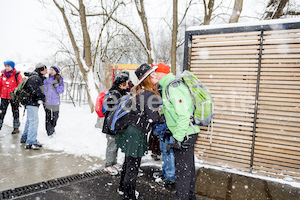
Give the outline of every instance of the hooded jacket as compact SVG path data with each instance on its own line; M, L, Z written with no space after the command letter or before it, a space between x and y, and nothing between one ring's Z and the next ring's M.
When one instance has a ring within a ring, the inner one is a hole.
M10 95L11 91L12 93L18 85L19 83L23 81L23 78L19 71L18 72L14 69L13 68L13 72L10 77L6 77L6 76L3 69L3 71L1 71L0 89L0 94L1 98L7 99L11 99ZM19 73L17 77L17 81L16 78L16 73Z
M25 76L29 76L29 78L24 88L30 95L24 102L25 107L26 106L28 105L35 106L40 106L39 101L45 102L46 101L45 96L43 90L43 82L45 78L40 72L36 72L38 71L36 70L31 73L24 73Z
M199 126L194 125L195 131L190 124L190 118L193 112L193 104L191 96L189 91L187 87L182 83L175 83L169 86L169 94L170 100L169 102L166 96L166 88L170 81L174 80L175 76L171 73L169 73L163 78L159 82L159 84L162 88L162 99L163 103L162 107L162 111L165 117L167 125L172 134L175 139L181 142L183 141L185 136L194 134L200 132Z
M160 117L159 116L158 110L160 102L157 95L154 93L147 90L143 90L140 94L136 96L133 100L135 102L135 106L131 112L128 114L130 114L129 119L130 119L129 124L145 133L149 132L152 128L154 124L158 122Z
M127 90L124 90L118 87L118 83L114 82L113 86L111 87L109 91L110 95L116 96L115 97L115 99L119 99L123 96L127 94ZM109 114L109 112L108 110L105 114L105 116L103 124L102 132L107 134L114 135L116 134L111 132L110 131L107 124L107 118ZM116 105L117 102L112 102L115 101L111 98L109 98L107 99L108 105L108 107L111 108Z
M62 76L60 79L60 83L57 83L57 80L54 80L54 76L49 76L49 78L44 80L44 92L46 96L47 104L48 105L60 105L60 99L59 94L62 94L64 91L64 84Z

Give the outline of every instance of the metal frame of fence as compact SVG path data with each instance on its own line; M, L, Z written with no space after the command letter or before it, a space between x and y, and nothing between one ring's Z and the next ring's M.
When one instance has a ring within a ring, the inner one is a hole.
M185 36L184 62L183 67L193 72L210 90L215 103L215 114L213 139L211 144L207 131L207 127L202 127L198 139L195 150L197 157L207 164L226 167L274 177L290 177L300 182L300 55L300 20L282 20L258 22L257 24L241 26L237 23L228 27L215 27L206 26L193 30L186 31Z

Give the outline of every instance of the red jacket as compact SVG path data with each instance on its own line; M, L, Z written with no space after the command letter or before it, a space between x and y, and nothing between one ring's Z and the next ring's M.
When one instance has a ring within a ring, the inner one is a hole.
M7 79L7 78L2 70L1 72L0 81L0 97L3 98L7 99L11 99L10 97L10 93L14 91L14 90L18 85L19 83L23 81L23 78L19 70L18 72L17 72L14 68L14 71L11 76ZM19 73L19 75L17 77L17 83L15 77L16 73Z

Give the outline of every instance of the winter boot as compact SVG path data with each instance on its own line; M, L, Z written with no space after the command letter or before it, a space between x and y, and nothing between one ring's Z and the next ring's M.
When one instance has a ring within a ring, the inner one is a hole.
M14 128L12 132L12 134L16 134L19 133L19 128Z
M25 149L29 149L38 150L42 148L42 145L38 144L29 144L27 145L26 143L25 148Z

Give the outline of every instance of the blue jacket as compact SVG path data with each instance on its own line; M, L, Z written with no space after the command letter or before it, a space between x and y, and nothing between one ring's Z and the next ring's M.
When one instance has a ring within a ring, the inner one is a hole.
M57 80L54 80L54 76L49 76L49 78L45 79L44 82L44 92L46 97L47 103L47 105L60 105L60 101L59 94L62 94L64 91L64 84L62 76L60 79L60 83L57 82Z

